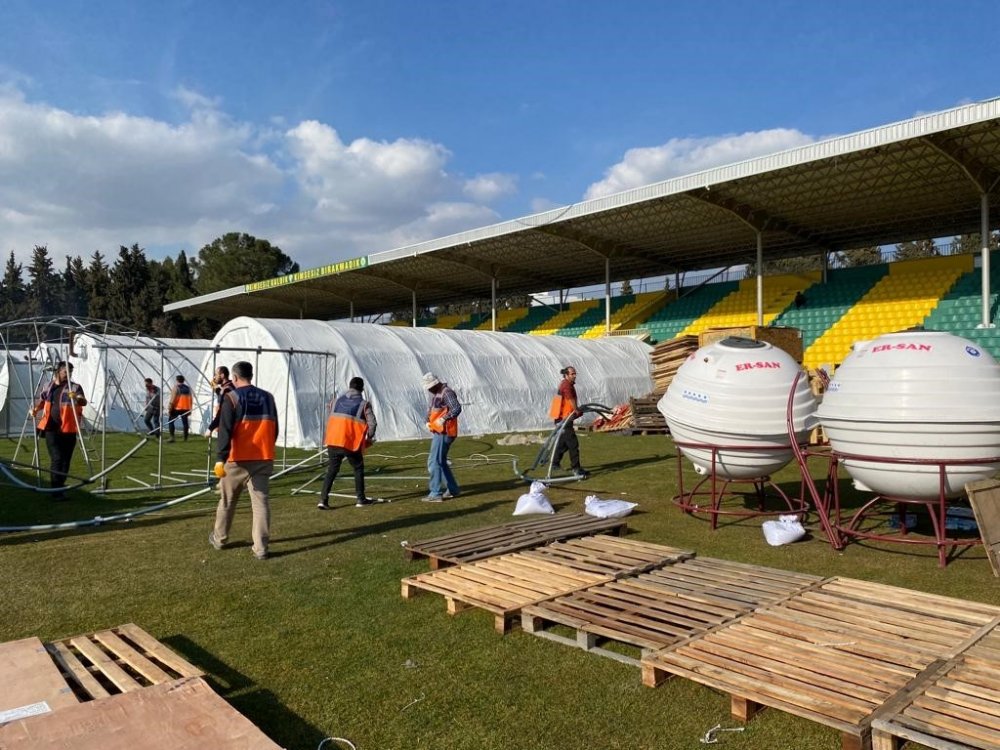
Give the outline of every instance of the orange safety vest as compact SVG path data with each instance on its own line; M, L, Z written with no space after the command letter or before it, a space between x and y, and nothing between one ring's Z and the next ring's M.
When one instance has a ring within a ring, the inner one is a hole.
M557 394L551 401L549 412L549 416L554 420L564 420L576 411L576 404L570 399L564 398L561 394Z
M186 384L177 384L174 389L171 408L177 411L192 411L193 403L191 388Z
M431 408L429 415L428 421L431 433L443 434L454 438L458 436L458 422L457 418L445 420L443 429L436 429L434 424L437 419L443 419L449 413L449 409L446 405L439 408Z
M323 445L339 447L351 452L364 451L368 434L368 425L365 416L367 401L361 400L355 412L351 413L350 409L355 403L342 397L335 402L327 421Z
M75 434L79 432L79 425L82 421L83 407L76 403L75 395L78 393L82 395L82 391L76 385L68 385L61 390L59 398L59 417L60 421L59 432L65 434ZM38 430L46 430L50 421L52 402L49 397L44 399L43 406L43 414L38 426Z
M235 389L227 394L236 409L237 419L230 437L229 462L273 460L275 455L275 445L277 437L277 412L273 397L267 392L252 386Z

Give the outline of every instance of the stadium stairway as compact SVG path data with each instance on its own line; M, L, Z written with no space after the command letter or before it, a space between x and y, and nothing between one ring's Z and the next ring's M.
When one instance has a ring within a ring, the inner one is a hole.
M947 331L969 339L979 344L995 357L1000 358L1000 328L984 329L978 328L982 318L982 269L974 269L964 274L941 299L924 322L924 326L929 329ZM1000 295L1000 252L995 251L990 254L990 308L989 318L995 326L998 322L998 303Z
M649 330L653 342L667 341L677 336L685 328L710 309L724 297L738 288L737 282L722 282L715 284L707 284L690 292L660 309L644 320L636 321L635 326L645 328Z
M965 274L972 270L972 255L959 255L898 262L889 265L889 272L870 288L866 294L804 351L803 364L808 368L843 362L854 342L873 338L884 333L902 330L923 324L942 296Z
M600 330L597 336L603 335L605 328L605 304L602 298L595 307L590 308L573 320L570 324L559 330L555 331L555 335L580 337L594 329ZM636 296L632 294L615 297L611 297L610 302L612 320L624 307L633 303Z
M527 309L527 314L511 322L504 330L517 333L528 333L535 329L546 325L548 322L559 314L559 310L554 307L546 306L534 306Z
M588 299L590 300L578 300L569 304L567 308L548 320L542 326L526 332L532 335L551 335L568 326L586 312L602 304L602 300Z
M663 307L669 299L668 293L664 291L638 293L630 300L616 309L613 303L610 324L610 331L625 330L632 330L637 327L638 322L646 319ZM606 329L605 320L603 318L581 334L581 338L598 338L605 335ZM625 296L616 299L624 299L629 295Z
M507 331L513 323L526 317L530 313L530 308L526 307L497 310L497 331ZM476 327L476 330L483 331L488 331L492 330L492 317L488 315L486 319Z
M887 265L877 265L828 271L827 282L814 284L805 290L806 304L801 308L797 308L792 304L773 320L773 325L794 327L802 330L803 350L806 350L870 290L888 271Z
M756 300L756 278L749 278L740 282L739 287L718 302L704 314L691 322L675 335L695 335L709 329L750 326L757 323ZM763 287L763 324L768 325L792 303L797 292L803 291L813 284L819 277L819 272L809 272L802 274L765 277Z

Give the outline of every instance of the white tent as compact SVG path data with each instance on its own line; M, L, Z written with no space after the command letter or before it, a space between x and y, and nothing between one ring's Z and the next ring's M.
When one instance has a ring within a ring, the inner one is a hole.
M83 334L76 339L69 359L74 365L73 380L83 387L88 400L84 415L89 425L99 428L107 412L106 430L127 431L145 430L142 417L147 397L143 379L150 377L161 389L162 409L166 409L176 375L182 374L195 392L199 391L198 382L202 379L201 364L210 343L204 339L151 338L139 336ZM195 411L212 409L210 400L195 403Z
M342 393L353 375L363 377L379 423L378 437L383 440L426 438L426 416L429 394L421 387L421 374L430 371L454 388L463 406L460 431L469 435L552 428L547 409L560 380L559 369L572 364L578 371L577 389L581 402L614 405L652 390L650 347L627 336L586 340L567 337L387 326L359 323L238 317L225 324L210 343L219 349L204 360L202 370L209 373L216 364L231 365L242 358L255 366L255 384L275 394L284 435L279 441L291 447L316 447L321 444L328 402L333 395Z
M47 363L34 358L33 354L26 351L3 350L0 362L0 434L18 435L31 426L27 416L36 395L51 378L52 374L51 367L46 368Z

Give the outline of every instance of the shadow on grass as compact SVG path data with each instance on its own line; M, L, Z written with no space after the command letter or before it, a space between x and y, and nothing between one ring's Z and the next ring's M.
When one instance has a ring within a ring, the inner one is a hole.
M403 529L413 528L447 519L453 519L482 513L499 506L508 504L508 501L495 501L472 506L459 506L462 500L454 500L454 510L443 510L439 512L396 518L373 524L342 528L334 528L303 535L272 538L271 543L307 542L315 540L313 544L306 544L291 550L279 550L269 549L269 557L274 558L284 557L350 541L356 539ZM241 546L240 542L229 546Z
M282 747L314 747L324 738L325 734L282 705L275 694L268 690L258 688L247 676L220 660L216 656L185 636L175 635L160 639L164 643L206 672L205 678L215 692L222 696L238 711Z

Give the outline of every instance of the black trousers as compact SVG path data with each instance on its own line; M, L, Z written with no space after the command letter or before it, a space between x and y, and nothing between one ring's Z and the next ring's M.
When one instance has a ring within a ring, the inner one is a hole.
M579 447L578 437L575 432L573 422L568 422L562 430L554 454L553 465L559 465L564 454L568 452L572 469L578 471L583 470L580 464Z
M65 486L78 436L74 433L63 433L58 431L46 430L45 435L46 446L50 457L51 488L60 488Z
M339 472L342 463L345 457L353 469L355 485L356 499L361 500L366 498L365 490L364 461L363 453L359 451L349 451L341 447L327 446L328 460L328 465L321 493L321 501L326 502L333 483Z
M187 440L189 432L189 419L190 411L182 411L171 409L169 412L169 434L173 437L175 433L175 426L177 418L179 417L182 423L184 439Z
M157 437L160 433L159 412L156 412L147 410L144 414L144 421L147 429L147 433Z

